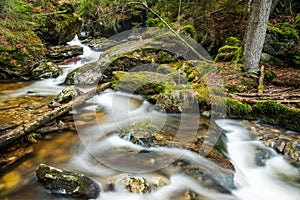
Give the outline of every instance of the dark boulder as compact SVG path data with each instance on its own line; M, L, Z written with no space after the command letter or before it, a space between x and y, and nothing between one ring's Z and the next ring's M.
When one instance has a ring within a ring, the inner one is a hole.
M60 6L59 11L55 12L52 13L46 16L45 23L44 23L36 30L36 34L47 44L52 45L58 45L65 44L73 39L80 29L81 27L82 22L79 16L73 13L70 12L75 9L73 7L70 3L65 3Z
M82 174L72 172L63 170L49 166L45 164L40 164L36 171L36 175L39 181L44 184L47 189L52 193L64 194L76 197L86 198L90 199L94 199L98 197L100 192L100 188L98 184L91 179L87 177Z

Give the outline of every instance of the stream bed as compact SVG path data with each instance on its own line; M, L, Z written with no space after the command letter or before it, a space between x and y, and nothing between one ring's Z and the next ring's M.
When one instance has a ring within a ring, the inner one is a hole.
M82 173L96 181L100 185L102 190L98 198L99 200L136 199L162 200L175 199L248 200L300 200L300 169L287 162L283 157L270 148L265 147L261 142L255 140L255 136L247 124L240 120L221 119L212 121L203 117L161 113L156 111L151 103L145 100L141 96L128 94L107 89L104 93L95 96L84 105L72 111L76 127L76 132L69 131L52 133L46 136L36 144L33 145L34 153L26 157L11 169L1 173L0 178L0 199L7 200L22 199L26 200L53 199L76 199L57 194L51 194L36 180L35 171L39 163L45 163L59 168ZM26 96L54 96L65 87L62 84L67 73L89 61L96 60L101 52L95 52L75 38L69 45L79 44L84 46L84 53L80 62L62 66L63 72L61 76L56 79L50 79L32 82L0 83L0 94L2 98L12 98ZM167 133L176 132L172 145L166 146L152 146L145 148L138 144L134 144L127 138L119 138L120 131L130 123L151 122ZM208 152L193 147L195 137L208 134L223 138L227 150L222 149L231 162L232 166L221 158L215 162ZM130 193L122 183L123 177L142 177L148 180L151 189L144 194ZM258 126L268 126L262 124Z

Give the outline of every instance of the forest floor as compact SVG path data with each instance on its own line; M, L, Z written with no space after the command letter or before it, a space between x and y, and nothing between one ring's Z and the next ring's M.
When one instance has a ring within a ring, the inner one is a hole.
M265 67L264 72L265 77L264 80L264 89L262 94L258 94L258 78L260 77L255 78L250 76L242 70L240 66L236 64L224 63L216 63L217 67L222 69L221 72L222 76L224 79L226 91L227 96L243 102L266 101L271 100L284 105L294 108L300 108L300 69L290 67L274 66L269 66Z

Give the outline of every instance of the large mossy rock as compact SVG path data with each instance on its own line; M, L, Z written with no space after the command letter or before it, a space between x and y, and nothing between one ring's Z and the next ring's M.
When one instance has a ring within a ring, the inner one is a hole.
M36 171L36 175L39 181L44 184L46 188L50 190L53 193L64 194L76 197L86 198L91 199L95 199L99 196L100 188L98 184L91 179L87 177L82 174L72 172L63 170L49 166L45 164L40 164Z
M188 90L176 90L172 92L162 93L158 95L155 107L155 109L162 112L173 113L199 113L199 106L197 101L196 94L192 89Z
M97 81L110 81L115 71L155 71L158 64L170 63L182 60L181 56L171 52L171 51L175 49L178 44L169 42L170 43L165 43L165 41L155 38L150 34L157 34L151 32L142 39L126 42L115 46L103 52L100 56L98 61L88 64L76 69L69 73L67 77L65 82L68 84L94 84L99 82ZM93 72L93 79L86 79L80 77L90 77L90 72ZM184 49L181 51L185 51Z
M69 73L67 77L65 82L68 84L81 84L79 85L88 84L92 84L96 83L104 78L104 81L110 81L113 75L113 72L118 71L130 71L136 68L145 64L149 63L150 65L145 67L144 69L140 68L136 70L155 71L156 65L151 66L151 63L164 63L175 62L177 58L175 55L169 52L145 46L135 50L131 51L127 45L121 46L118 45L109 49L102 54L100 56L99 60L95 62L89 63L81 67L76 69ZM83 77L90 77L90 72L93 72L93 79L80 78Z
M281 60L285 62L285 64L288 64L292 66L300 67L300 57L298 56L300 52L300 47L299 42L300 40L299 31L295 25L286 22L286 23L268 24L267 34L266 37L263 50L266 53L273 56L278 60L280 61ZM281 64L280 62L272 62L268 63L271 65Z
M22 24L22 22L16 21L12 21L7 19L1 21L0 24L1 28L0 33L0 72L4 74L9 78L14 77L20 78L25 77L27 78L30 77L31 71L34 67L40 63L40 61L45 59L45 49L39 37L38 38L28 25Z
M74 9L71 3L63 3L57 8L60 9L56 12L51 13L47 15L40 27L36 30L37 35L47 44L54 45L58 45L65 44L73 39L80 29L82 24L82 22L79 16L73 13Z
M166 93L164 92L171 91L173 87L174 88L176 84L171 77L170 77L166 75L153 72L140 71L138 72L116 72L113 78L113 80L112 85L115 90L127 91L126 92L139 94L144 95L152 95L162 93Z

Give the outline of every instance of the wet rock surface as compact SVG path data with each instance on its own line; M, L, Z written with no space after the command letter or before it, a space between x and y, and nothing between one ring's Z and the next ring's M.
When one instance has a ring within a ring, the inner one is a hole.
M173 92L161 93L158 95L155 107L155 109L162 112L173 113L189 113L187 112L193 113L197 113L199 112L198 103L196 97L193 90L177 90Z
M297 132L289 131L285 129L277 127L267 126L262 126L261 124L250 121L247 121L246 124L248 124L250 128L251 131L256 135L257 139L261 141L266 147L269 147L273 149L278 153L283 155L288 161L297 165L300 166L300 134Z
M145 178L141 177L126 177L122 179L122 183L123 183L127 191L134 193L143 194L151 192L151 189L149 184Z
M61 103L65 103L70 101L74 98L76 97L81 93L80 90L73 85L72 86L68 86L61 91L48 105L50 107L56 107L61 105Z
M53 46L49 48L46 55L48 59L56 63L57 63L65 61L65 60L73 57L78 56L83 54L83 47L78 45L75 45L71 46Z
M125 140L130 141L135 144L137 144L146 147L162 145L165 145L169 142L170 138L162 134L160 129L156 126L150 123L144 122L140 122L142 123L137 123L131 124L123 128L119 136Z
M45 164L40 164L36 171L36 175L39 181L44 184L47 189L52 193L63 194L72 196L77 197L92 199L98 198L100 192L100 188L98 184L89 178L81 174L63 170L49 166Z
M70 85L76 84L77 85L84 85L95 84L102 81L103 80L103 76L101 68L99 65L99 62L91 62L86 64L85 64L81 67L77 69L74 70L68 74L65 80L65 84ZM80 73L83 69L84 73Z
M103 51L108 49L118 44L119 44L119 43L113 40L108 39L103 37L104 38L98 38L86 39L81 42L87 45L92 49L95 51Z
M51 78L55 78L59 76L61 74L62 70L55 64L51 62L41 62L36 68L32 70L31 75L32 78L34 79Z

